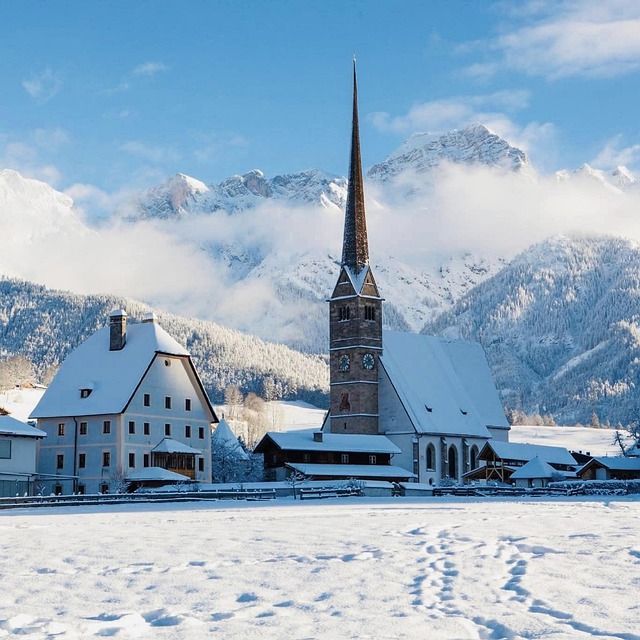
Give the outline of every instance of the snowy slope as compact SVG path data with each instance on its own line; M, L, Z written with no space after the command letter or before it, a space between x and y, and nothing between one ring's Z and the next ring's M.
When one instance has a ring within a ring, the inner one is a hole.
M528 249L497 274L474 289L456 303L453 308L425 327L425 332L459 336L482 342L492 367L494 377L507 405L512 407L519 405L527 412L553 413L557 423L589 422L593 413L615 424L619 421L625 424L640 415L640 398L637 392L640 378L640 247L632 241L613 238L556 237Z

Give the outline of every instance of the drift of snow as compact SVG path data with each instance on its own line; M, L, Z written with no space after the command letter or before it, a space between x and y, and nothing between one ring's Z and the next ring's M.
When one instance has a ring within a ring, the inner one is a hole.
M520 640L533 638L639 640L637 592L640 585L640 501L627 499L570 501L481 501L433 499L348 499L318 503L275 501L269 503L123 506L45 509L4 513L0 517L0 536L3 542L0 570L5 586L0 593L0 636L33 640L55 636L87 639L104 636L155 638L363 638L503 639Z

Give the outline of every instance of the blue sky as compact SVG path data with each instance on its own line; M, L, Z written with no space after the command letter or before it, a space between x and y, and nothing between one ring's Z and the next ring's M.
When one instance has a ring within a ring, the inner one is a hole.
M55 1L0 2L0 75L3 83L0 104L0 165L46 181L93 207L106 209L124 194L153 185L180 171L210 183L259 167L269 176L314 167L344 176L347 170L350 118L351 56L357 52L364 165L382 160L415 131L445 131L478 119L529 152L536 167L545 172L589 162L603 169L620 164L640 170L640 125L637 113L640 66L640 4L636 0L495 2L289 1Z

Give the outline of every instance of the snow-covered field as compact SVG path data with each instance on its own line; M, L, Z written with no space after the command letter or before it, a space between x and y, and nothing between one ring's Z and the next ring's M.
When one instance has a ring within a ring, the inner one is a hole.
M0 585L0 637L43 638L89 638L97 636L163 638L426 638L430 640L465 639L640 639L640 501L628 499L521 501L441 499L347 499L320 502L202 503L195 506L176 505L114 506L0 512Z

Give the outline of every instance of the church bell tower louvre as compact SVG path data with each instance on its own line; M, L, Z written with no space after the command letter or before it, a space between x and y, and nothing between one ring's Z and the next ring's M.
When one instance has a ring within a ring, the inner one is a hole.
M379 434L378 397L378 375L379 359L382 354L382 302L369 263L369 258L359 133L356 67L354 58L353 77L353 113L351 149L341 268L337 283L329 301L330 369L330 406L328 429L331 433L364 434Z

